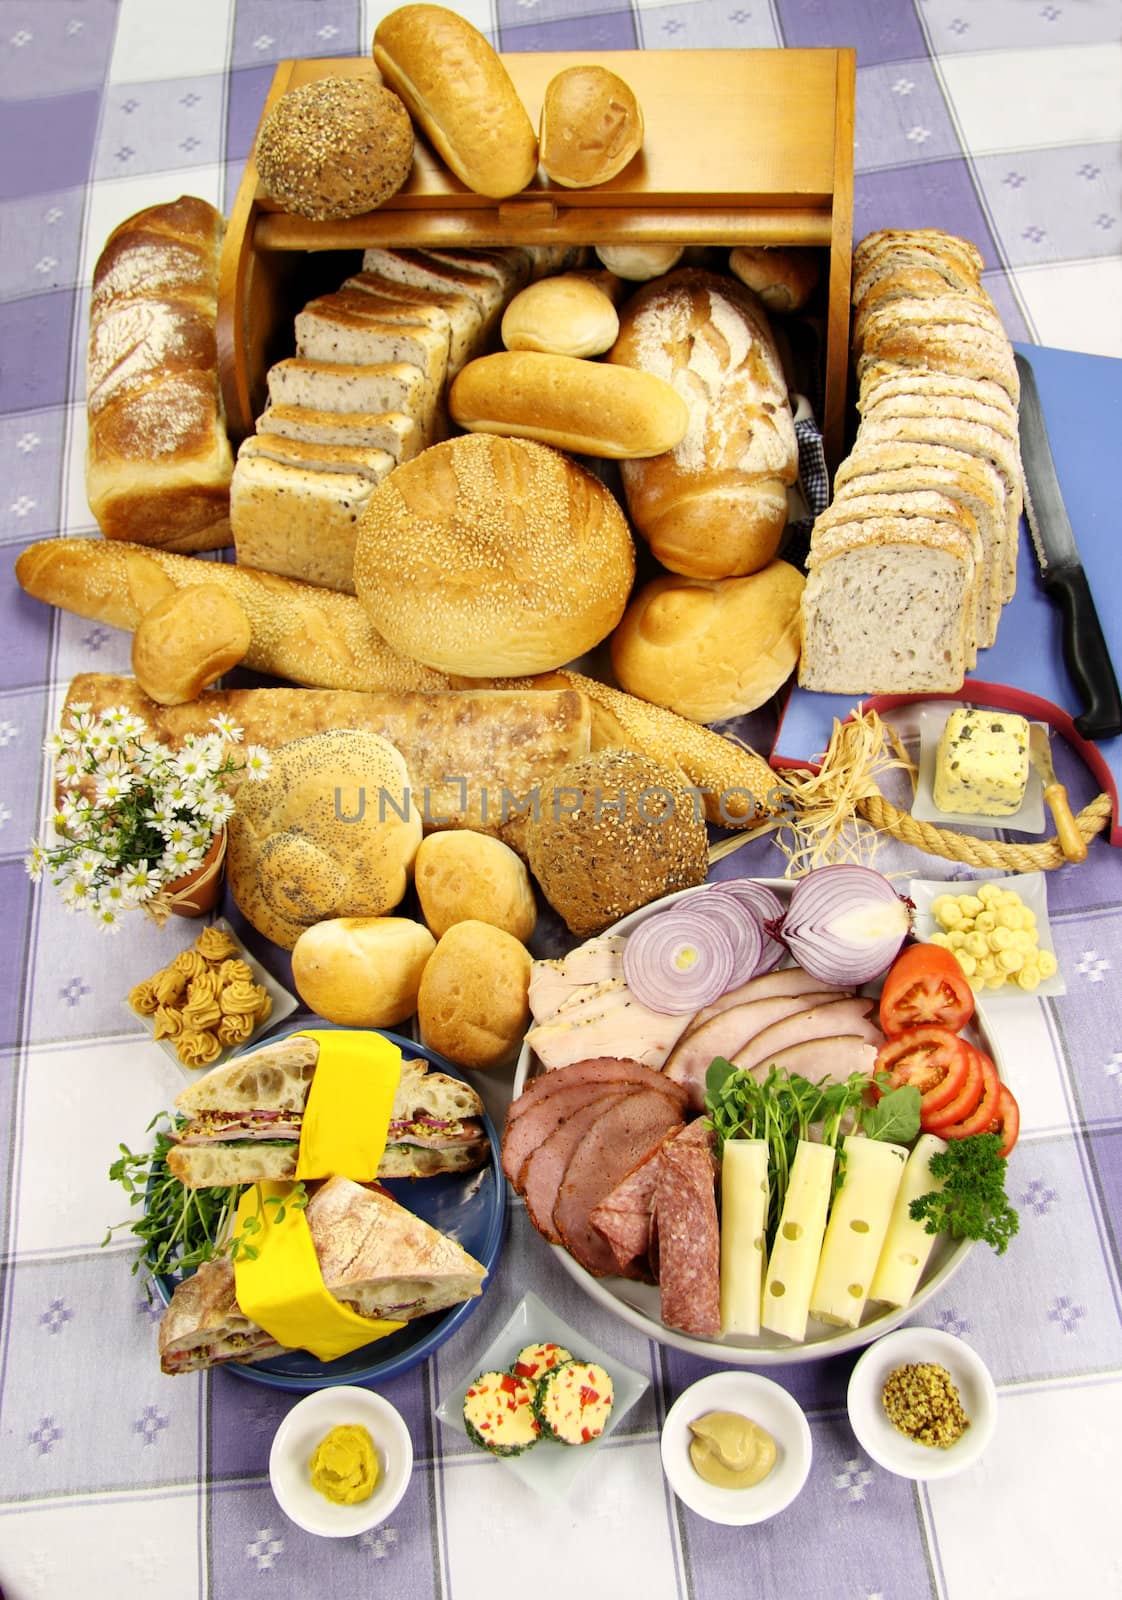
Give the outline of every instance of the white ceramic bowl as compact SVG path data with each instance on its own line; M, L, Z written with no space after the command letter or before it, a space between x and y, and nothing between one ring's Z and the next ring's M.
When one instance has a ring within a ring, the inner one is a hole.
M339 1385L313 1392L292 1407L276 1431L270 1453L269 1467L272 1490L285 1515L305 1531L324 1537L354 1537L384 1521L399 1504L409 1483L414 1459L411 1437L401 1414L379 1394L361 1387ZM370 1431L379 1460L380 1478L370 1498L356 1505L337 1505L313 1488L308 1464L316 1446L333 1427L348 1423L362 1424Z
M784 1510L796 1497L807 1480L812 1458L811 1430L800 1406L779 1384L759 1374L738 1370L714 1373L684 1391L668 1412L661 1434L661 1454L664 1471L676 1495L686 1506L708 1520L731 1526L745 1526L762 1522ZM725 1489L710 1485L698 1475L689 1458L690 1422L713 1410L733 1411L749 1418L770 1433L777 1443L777 1461L770 1474L759 1484L747 1489Z
M990 1373L978 1354L959 1338L941 1331L920 1327L905 1327L888 1334L869 1347L854 1366L848 1389L848 1415L857 1440L872 1460L897 1475L917 1481L950 1477L972 1466L980 1457L993 1435L997 1414L997 1392ZM907 1363L934 1363L946 1368L957 1388L971 1425L956 1443L946 1448L920 1444L899 1431L889 1419L882 1404L882 1389L891 1372Z

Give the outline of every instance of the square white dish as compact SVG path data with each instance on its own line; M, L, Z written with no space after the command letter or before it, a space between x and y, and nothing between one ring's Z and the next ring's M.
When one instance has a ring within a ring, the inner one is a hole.
M931 912L931 906L938 896L948 893L956 895L974 892L980 884L989 882L1000 888L1013 890L1035 915L1039 948L1055 953L1047 906L1046 873L1038 872L1001 877L946 880L912 880L907 891L915 906L914 926L917 939L927 940L940 929ZM1055 974L1042 980L1034 990L1024 990L1014 983L1007 983L1000 989L986 989L976 992L977 1008L984 1014L1035 999L1066 994L1066 984L1061 970L1057 968Z
M441 1422L466 1436L462 1412L467 1389L484 1372L509 1369L521 1349L532 1343L550 1341L563 1345L575 1357L597 1363L606 1370L613 1383L613 1409L601 1439L573 1447L543 1439L519 1456L494 1457L538 1494L558 1502L566 1497L579 1474L620 1424L650 1384L648 1379L609 1356L564 1320L532 1292L527 1292L497 1336L460 1379L443 1393L434 1412Z
M1027 784L1022 804L1016 812L1000 816L948 812L936 807L933 790L937 747L948 717L955 706L937 708L921 707L919 715L920 753L918 775L910 814L917 820L952 828L960 827L1010 830L1029 834L1044 834L1046 827L1043 787L1039 776L1030 761Z

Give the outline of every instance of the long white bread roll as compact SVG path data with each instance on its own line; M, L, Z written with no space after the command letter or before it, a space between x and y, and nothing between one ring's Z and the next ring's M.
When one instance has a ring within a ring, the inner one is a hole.
M373 630L360 603L353 597L245 567L195 559L128 543L93 539L57 539L37 542L22 552L14 565L18 582L33 597L86 617L132 632L147 611L174 590L201 583L220 584L236 598L251 623L251 641L244 665L299 684L337 689L400 690L447 688L450 681L445 675L397 653Z
M225 224L219 212L205 200L183 195L174 202L150 207L123 221L108 237L94 271L91 296L87 386L88 436L85 483L92 513L105 536L183 551L218 548L231 543L228 507L233 458L226 432L218 381L216 334L217 276Z

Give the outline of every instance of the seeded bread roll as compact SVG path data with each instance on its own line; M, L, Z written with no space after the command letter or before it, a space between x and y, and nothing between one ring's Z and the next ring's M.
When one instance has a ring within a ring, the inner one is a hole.
M179 705L193 700L210 684L241 661L249 648L252 632L248 617L233 595L214 584L202 583L173 591L140 619L132 644L132 663L137 682L144 692L162 705Z
M392 647L440 670L477 678L549 670L593 647L609 633L622 615L634 576L634 552L626 520L608 489L566 456L535 442L480 433L448 439L400 466L373 491L360 518L354 565L355 587L373 626Z
M561 70L547 85L542 107L539 132L540 161L548 177L567 188L584 188L609 181L624 169L641 148L644 131L643 113L633 90L622 78L601 65L581 64Z
M254 154L258 173L266 193L286 210L317 220L338 219L360 215L375 209L400 189L408 177L413 158L413 128L403 101L387 87L364 79L331 76L305 84L282 96L267 113L259 131Z
M537 167L537 141L533 126L505 67L482 33L463 17L438 5L410 4L393 11L378 24L373 41L373 58L385 81L401 96L415 120L450 169L469 189L494 199L519 193L532 179Z

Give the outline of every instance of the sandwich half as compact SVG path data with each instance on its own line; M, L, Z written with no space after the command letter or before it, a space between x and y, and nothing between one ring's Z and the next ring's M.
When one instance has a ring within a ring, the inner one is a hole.
M179 1119L169 1135L176 1141L167 1158L168 1170L188 1188L227 1186L295 1177L302 1116L320 1050L316 1040L296 1034L210 1071L175 1098ZM476 1169L488 1160L489 1142L482 1123L483 1104L468 1084L427 1067L425 1060L404 1059L391 1115L385 1151L377 1174L379 1178L417 1177Z
M487 1270L456 1243L396 1203L388 1194L337 1177L327 1180L309 1200L305 1213L325 1286L335 1298L366 1318L409 1321L480 1296ZM161 1370L170 1375L200 1370L225 1361L258 1362L284 1354L284 1348L241 1312L236 1299L234 1266L225 1258L207 1263L175 1289L159 1328Z

